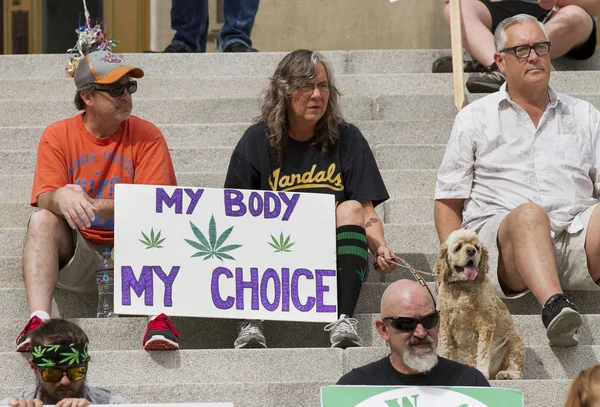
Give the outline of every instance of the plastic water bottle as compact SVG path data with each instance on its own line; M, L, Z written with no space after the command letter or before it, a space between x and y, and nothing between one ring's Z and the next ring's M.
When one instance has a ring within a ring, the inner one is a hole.
M111 247L105 247L102 254L103 260L103 264L102 269L98 270L95 275L97 288L98 288L98 301L97 316L98 318L117 317L118 315L114 313L114 272L113 263L111 257Z

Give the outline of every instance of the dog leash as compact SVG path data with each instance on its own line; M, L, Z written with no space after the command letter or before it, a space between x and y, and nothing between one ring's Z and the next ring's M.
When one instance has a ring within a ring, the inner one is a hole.
M437 277L436 273L427 272L413 268L408 262L401 258L396 258L403 264L400 264L391 260L385 260L397 266L408 269L411 273L416 281L421 285L426 288L432 299L434 303L434 309L437 309L437 304L433 294L429 288L427 284L423 279L418 273L421 273L432 276Z
M415 276L415 273L419 273L430 276L435 277L437 277L436 273L424 271L416 269L403 259L401 258L396 258L398 261L402 263L402 264L396 262L392 260L385 260L385 261L393 264L399 267L404 268L410 270Z

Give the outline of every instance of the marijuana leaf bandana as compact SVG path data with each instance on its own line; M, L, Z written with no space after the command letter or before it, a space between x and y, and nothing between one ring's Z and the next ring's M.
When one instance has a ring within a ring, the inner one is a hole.
M68 366L89 362L88 343L83 344L55 345L34 346L32 354L32 361L36 366L41 367Z

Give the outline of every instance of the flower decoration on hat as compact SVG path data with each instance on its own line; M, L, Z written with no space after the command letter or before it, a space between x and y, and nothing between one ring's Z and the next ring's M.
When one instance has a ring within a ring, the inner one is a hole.
M97 22L92 26L90 17L85 0L83 0L83 4L85 12L85 25L79 24L79 28L75 30L78 37L74 47L68 50L67 53L71 53L67 67L65 69L69 76L73 77L80 60L86 55L95 51L111 51L111 48L117 45L117 41L112 39L108 39L105 29L102 24Z

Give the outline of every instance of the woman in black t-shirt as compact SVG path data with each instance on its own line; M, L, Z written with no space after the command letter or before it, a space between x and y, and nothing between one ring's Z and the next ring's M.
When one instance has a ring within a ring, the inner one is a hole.
M236 147L231 158L225 183L225 188L312 192L334 194L336 201L336 228L338 303L338 320L324 328L329 331L332 347L362 346L362 341L355 330L356 319L352 318L362 285L368 276L368 249L373 254L376 268L383 275L392 271L396 267L387 261L394 257L384 238L382 223L375 211L374 207L388 199L388 194L368 143L356 127L345 122L341 113L332 69L320 54L309 50L297 50L285 56L279 64L270 82L257 123L246 131ZM235 344L236 348L267 347L260 321L243 321Z

